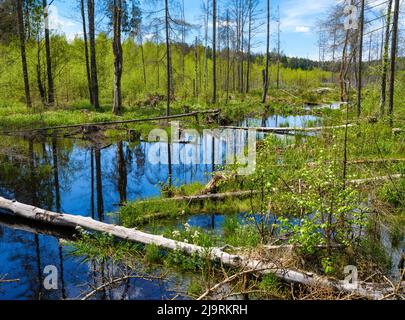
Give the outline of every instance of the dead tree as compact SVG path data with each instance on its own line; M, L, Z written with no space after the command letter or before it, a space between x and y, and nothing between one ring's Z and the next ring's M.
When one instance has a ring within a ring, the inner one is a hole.
M122 49L121 37L122 31L122 13L123 9L122 4L122 0L114 0L113 3L113 43L114 65L114 85L113 112L116 116L117 115L121 114L122 104L121 79L122 77L122 66L123 62Z
M18 0L17 3L18 30L19 31L20 47L20 52L22 64L24 82L25 92L26 105L28 109L32 107L31 97L30 92L30 87L29 80L27 63L26 54L26 37L24 20L23 11L23 0Z
M199 95L199 63L198 44L198 38L196 35L195 40L195 50L194 54L195 62L194 71L195 75L193 76L195 77L194 82L194 95L197 99Z
M85 4L84 0L80 0L81 11L82 21L83 33L84 45L85 53L86 73L88 86L90 103L93 105L94 104L92 92L91 76L90 71L89 55L88 42L87 32L86 21L85 8Z
M268 90L269 86L269 73L270 53L270 0L267 0L267 25L266 54L266 68L264 72L264 82L263 95L262 102L266 104Z
M170 29L169 18L169 7L168 0L165 0L165 23L166 45L166 58L167 84L167 94L166 101L167 99L166 112L166 116L170 116L170 104L171 100L172 84L172 77L171 56L170 39L169 35L170 35L169 27Z
M392 33L391 54L390 79L389 90L388 115L389 116L391 125L392 125L393 119L392 119L394 107L395 79L396 65L396 61L398 41L398 28L399 20L400 2L399 0L395 0L394 16Z
M55 100L54 84L52 70L51 50L50 47L50 35L49 28L48 7L47 0L43 0L43 9L45 25L45 39L46 61L47 69L48 91L48 105L52 107L54 106Z
M280 68L281 48L281 38L280 40L281 32L281 20L280 16L279 5L277 8L277 16L276 20L277 24L277 70L276 81L277 89L280 89Z
M90 55L91 65L90 63L91 71L91 78L92 94L93 104L96 110L100 109L99 98L99 91L97 71L96 53L95 38L95 15L94 0L87 0L88 8L88 13L89 33Z
M216 54L216 44L217 18L217 13L216 11L217 7L216 0L213 0L212 4L213 6L212 10L213 26L213 36L212 40L213 50L212 48L213 54L212 58L213 60L213 69L212 73L213 79L212 78L213 84L212 103L215 104L217 100L217 75Z
M357 93L357 117L359 118L361 114L361 110L362 88L362 75L363 53L363 40L364 34L365 4L365 0L361 0L361 11L360 20L359 41L359 51L358 68L358 72Z
M381 84L380 93L381 91L380 102L380 116L384 118L385 112L386 101L387 79L389 59L389 45L391 25L392 10L393 0L388 0L388 1L385 32L383 53L382 62Z

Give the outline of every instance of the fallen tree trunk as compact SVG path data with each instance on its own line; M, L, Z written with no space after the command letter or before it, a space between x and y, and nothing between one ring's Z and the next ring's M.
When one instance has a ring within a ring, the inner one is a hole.
M394 174L396 175L384 176L375 177L371 178L359 179L349 181L350 184L355 185L361 185L374 182L379 183L386 181L393 180L401 179L404 176L401 174Z
M197 254L203 256L207 256L214 261L218 261L227 266L249 270L258 270L259 273L265 274L269 273L274 274L281 279L290 282L294 282L310 286L317 286L331 288L340 291L351 292L367 298L380 299L393 292L393 289L385 286L380 286L370 283L361 283L355 288L343 281L333 280L314 274L285 268L272 262L246 258L242 256L229 254L218 248L205 248L191 244L177 241L159 236L120 226L112 225L97 221L87 217L52 212L0 197L0 208L4 209L13 213L17 216L43 223L56 226L72 228L82 228L88 230L109 234L121 239L146 244L152 244L166 249L175 250L179 250L188 254Z
M0 132L1 135L7 135L27 133L42 132L52 130L56 130L77 128L96 127L103 126L107 126L121 124L125 124L145 122L151 121L168 120L177 119L191 117L195 117L201 114L219 114L219 110L208 110L206 111L199 111L183 114L168 116L138 119L121 120L104 122L88 123L68 125L30 129L21 130L13 131L6 131Z
M400 158L396 159L392 158L393 159L389 158L390 159L367 159L351 160L347 161L347 164L350 165L372 164L377 164L394 163L398 163L405 162L405 158ZM312 167L318 166L318 163L314 162L310 162L306 164L309 166ZM325 162L323 163L329 164L332 162Z
M324 130L345 129L347 125L343 125L339 126L329 126L323 127L301 128L291 128L285 127L287 128L256 127L246 127L228 126L224 126L220 127L221 129L240 130L248 131L249 130L255 130L260 132L279 133L301 132L319 132ZM349 124L348 127L354 127L357 125L353 124Z
M259 192L257 191L240 191L236 192L230 192L214 194L204 194L192 196L184 196L168 198L162 198L152 199L144 201L140 201L134 202L138 204L156 202L182 201L197 201L208 200L212 199L217 200L224 199L228 198L247 197L253 194L257 194Z

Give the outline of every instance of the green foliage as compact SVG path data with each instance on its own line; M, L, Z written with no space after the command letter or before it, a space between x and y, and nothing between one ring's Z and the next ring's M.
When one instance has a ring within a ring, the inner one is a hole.
M335 272L334 265L333 261L331 257L326 257L321 260L322 266L324 273L324 274L329 275L334 273Z
M113 260L113 261L122 262L128 261L132 258L140 257L142 248L139 244L123 241L116 241L113 236L106 234L92 233L83 230L79 230L79 234L75 242L70 242L66 244L70 247L70 255L83 258L83 262L93 261L102 262Z
M191 227L187 222L183 228L179 228L171 232L167 230L166 236L173 239L178 241L197 245L205 248L209 248L213 246L213 240L210 235L205 232L201 229L197 227Z
M197 272L202 270L206 270L207 266L207 260L197 254L187 255L181 251L177 250L169 251L164 261L164 265L175 269L180 271L187 272Z
M380 192L380 196L382 200L387 202L394 206L395 207L402 207L402 209L405 205L404 201L405 197L405 179L401 179L397 182L390 182L386 184L381 188Z
M190 296L199 296L202 294L203 290L202 286L200 282L194 279L190 282L187 292Z
M366 225L366 219L358 192L348 186L344 186L341 179L340 168L332 165L326 166L324 164L327 159L325 157L321 157L317 166L309 170L304 168L300 173L300 177L306 182L301 193L287 193L283 200L289 201L290 205L289 210L294 210L289 214L295 214L299 213L300 220L297 224L294 220L281 219L282 223L281 229L283 233L292 233L290 243L302 245L302 249L305 253L312 254L318 245L329 244L336 241L347 246L351 245L362 236L354 231L358 228L364 228Z
M162 249L156 245L152 245L147 245L145 246L144 255L144 261L150 264L157 264L162 262L163 256Z
M236 247L248 247L253 248L257 247L261 240L260 235L257 231L255 224L251 221L247 223L243 223L239 222L236 215L232 215L226 217L223 225L224 239L223 241L227 244Z
M280 289L280 282L276 275L272 274L267 274L263 276L259 285L259 288L264 291L271 293L278 293Z

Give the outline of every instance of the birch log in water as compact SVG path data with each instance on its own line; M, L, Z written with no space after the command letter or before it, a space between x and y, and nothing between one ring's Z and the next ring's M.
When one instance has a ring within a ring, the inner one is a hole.
M162 236L149 234L141 231L120 226L103 223L87 217L53 212L42 209L0 197L0 208L11 212L16 216L50 225L71 228L82 228L87 230L110 234L120 239L146 244L152 244L164 248L172 250L179 250L189 254L197 254L203 256L208 255L212 261L218 261L227 266L249 270L258 270L257 272L263 274L274 274L279 278L285 281L299 283L305 285L317 287L328 288L335 290L353 293L363 297L374 299L380 299L392 293L393 289L384 285L377 285L370 283L361 283L356 287L343 281L333 280L314 274L285 268L272 262L263 260L251 259L242 256L229 254L218 248L206 248L166 238Z
M228 126L224 126L220 127L221 129L240 130L248 131L249 130L255 130L259 132L278 133L300 132L319 132L324 130L345 129L347 125L341 125L339 126L327 126L323 127L301 128L293 128L289 127L283 128L279 128L273 127L275 128L267 127L246 127ZM347 127L351 128L357 126L354 124L349 124Z

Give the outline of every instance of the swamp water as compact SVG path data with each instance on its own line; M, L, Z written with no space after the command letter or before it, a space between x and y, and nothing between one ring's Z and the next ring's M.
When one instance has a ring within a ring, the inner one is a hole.
M0 196L49 210L84 216L109 223L120 224L120 218L117 212L121 203L159 196L162 185L167 184L169 175L172 186L178 186L198 182L207 184L215 167L223 164L226 158L226 148L214 136L207 136L200 141L199 149L200 157L210 155L204 164L187 163L188 143L176 143L171 145L170 152L171 165L156 163L150 161L149 152L159 144L163 163L168 163L168 144L143 142L135 143L119 141L96 146L80 140L68 139L48 139L35 141L16 138L5 138L0 153ZM76 299L109 281L118 271L114 265L104 265L90 261L83 262L83 258L70 255L71 249L61 243L62 236L28 225L26 221L15 223L14 219L0 212L0 276L12 282L0 282L0 299ZM130 279L114 290L107 288L97 293L93 298L102 299L159 299L185 298L177 292L187 290L191 276L171 272L162 279L156 280ZM58 290L45 290L43 284L45 276L44 271L45 266L55 266L58 270ZM242 142L247 140L247 132L240 132L239 138Z
M172 144L171 153L172 165L151 163L148 154L151 148L156 147L156 143L143 142L135 143L121 141L96 146L80 140L66 139L50 139L34 141L17 138L5 138L0 149L0 196L54 211L86 216L109 223L120 224L120 218L117 213L120 203L159 196L162 184L167 184L170 173L172 185L179 186L196 182L207 183L215 167L223 163L226 157L226 148L221 148L219 141L211 136L200 140L200 155L210 155L211 162L201 164L187 163L172 160L186 158L187 144ZM82 257L71 256L70 249L60 241L71 236L9 217L0 213L0 277L13 281L0 283L0 299L76 299L109 281L112 275L119 274L119 267L110 263L105 264L92 261L83 261ZM193 276L172 272L167 273L163 279L130 279L113 288L107 287L99 292L92 298L103 299L158 299L187 298L186 291ZM222 227L225 217L219 213L214 215L196 215L179 221L165 222L175 227L180 226L186 222L193 226L197 226L209 232L221 234ZM287 121L290 126L305 126L307 122L321 121L317 118L308 116L290 118L270 117L263 124L261 119L247 119L245 124L251 126L279 126ZM58 268L58 290L45 290L43 284L45 276L44 268L50 265ZM246 132L240 132L241 141L247 140ZM292 137L280 136L290 142Z

